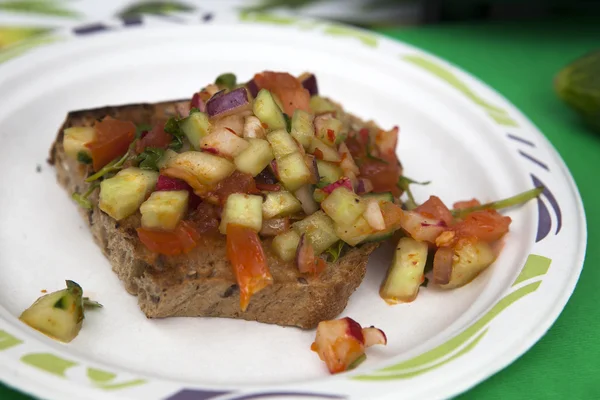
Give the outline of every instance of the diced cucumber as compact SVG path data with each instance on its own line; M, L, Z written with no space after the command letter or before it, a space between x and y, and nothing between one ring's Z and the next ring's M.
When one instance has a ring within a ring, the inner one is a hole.
M285 191L281 191L277 192L268 192L262 205L263 218L268 219L290 215L302 211L302 206L300 202L292 193Z
M342 131L343 125L342 121L339 120L328 115L324 115L320 116L317 116L314 121L315 129L315 135L325 143L330 146L334 146L339 143L343 140L343 136Z
M245 226L255 230L257 232L261 231L262 223L262 204L263 200L261 196L251 195L238 193L234 193L228 196L222 213L222 220L219 229L222 234L226 234L227 226L230 223Z
M423 281L423 276L428 254L428 247L427 243L417 241L409 237L402 237L399 242L396 249L392 263L388 270L387 275L380 289L380 296L389 303L410 302L416 298L420 286Z
M337 165L333 163L321 160L317 160L317 166L320 178L320 185L327 185L337 181L343 176L343 172L341 168Z
M373 233L361 241L361 243L376 242L378 242L386 240L392 237L395 231L394 229L390 229L390 230L381 231Z
M116 220L121 220L135 213L146 198L154 189L158 178L158 172L150 170L144 170L132 167L123 170L113 177L102 181L100 185L99 208Z
M311 173L305 162L304 157L298 152L296 152L285 156L277 161L277 167L279 179L289 191L294 191L311 180Z
M235 165L227 159L206 152L188 151L179 154L171 159L166 166L166 170L174 169L181 173L177 177L185 176L189 178L185 180L193 187L197 186L190 180L193 178L200 184L211 186L217 183L230 175L235 169Z
M371 199L376 199L380 204L385 201L392 202L394 202L394 198L392 193L391 192L371 193L373 192L365 194L362 196L365 200Z
M214 149L220 154L234 158L236 157L249 147L249 143L244 139L238 136L233 132L228 129L224 128L222 129L214 130L211 134L201 139L200 143L201 149Z
M146 228L165 230L174 230L177 225L181 220L187 210L189 195L189 191L155 191L150 196L140 207L140 211L142 215L141 222L142 226Z
M362 215L366 208L365 202L356 194L344 187L337 187L321 204L322 208L328 216L332 218L337 224L350 224L355 221L358 217Z
M320 152L321 157L318 156L316 157L325 161L336 162L342 161L340 155L336 149L329 146L319 139L315 137L311 138L311 143L309 147L309 151L312 155Z
M164 155L161 157L157 163L158 169L162 169L166 167L170 161L172 159L178 155L178 153L171 149L166 149Z
M470 282L481 272L489 266L494 261L495 257L494 253L490 245L484 242L474 242L466 241L458 246L454 251L454 255L452 259L452 269L449 282L438 286L444 289L451 289L460 287Z
M302 220L297 222L292 225L293 229L299 234L305 233L313 245L316 255L319 255L333 244L339 240L339 237L336 235L333 221L322 211L320 210Z
M252 138L247 140L249 144L249 147L237 156L234 161L237 169L242 172L250 174L254 176L258 175L263 169L267 167L274 158L273 152L268 141L261 139Z
M208 136L211 128L211 125L207 114L202 112L195 112L190 115L179 122L179 126L186 136L191 145L195 150L199 150L201 141L204 137Z
M335 234L341 239L345 242L352 246L356 246L358 244L362 242L370 236L373 232L372 228L364 217L360 216L351 224L343 224L335 223Z
M337 111L336 107L333 103L321 96L316 95L311 97L309 105L314 114L320 114Z
M291 134L304 148L308 149L310 145L312 137L314 136L314 127L313 122L314 116L302 110L296 109L292 117L291 128Z
M77 160L80 152L91 157L91 151L85 146L94 140L96 136L96 130L92 127L72 127L64 130L63 146L66 154L69 157Z
M278 235L273 238L272 245L273 250L278 257L285 261L290 261L294 259L296 255L297 248L300 240L300 236L295 230L291 230L284 233Z
M253 105L253 112L255 116L259 118L261 122L267 124L269 130L284 129L286 128L286 121L280 108L269 91L265 89L261 89L257 95Z
M19 319L26 324L48 336L66 343L72 341L78 334L81 329L84 317L83 302L83 292L81 288L77 283L70 281L66 281L67 285L67 289L62 290L44 295L37 300L27 309L20 315Z
M298 145L292 136L286 131L282 129L277 130L273 131L267 135L267 139L271 145L274 155L277 160L289 154L294 153L299 151Z

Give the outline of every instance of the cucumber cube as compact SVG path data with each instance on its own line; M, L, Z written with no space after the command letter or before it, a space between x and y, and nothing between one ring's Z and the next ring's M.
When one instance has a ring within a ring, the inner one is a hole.
M213 131L210 135L209 135L201 139L200 144L201 148L206 149L214 149L220 154L233 158L236 157L249 147L249 143L244 139L238 136L228 129L224 128Z
M323 211L319 210L302 220L297 222L292 225L293 228L300 236L303 232L311 242L317 255L320 254L340 239L336 234L333 221Z
M342 130L343 126L342 121L327 115L323 115L315 118L316 136L329 146L334 146L338 143L343 139Z
M278 160L283 157L289 154L294 153L299 151L299 148L293 137L286 131L282 129L280 129L272 132L267 135L267 139L272 147L274 156Z
M310 147L311 140L315 133L313 122L314 117L310 114L302 110L296 109L292 117L291 128L291 135L306 149Z
M321 114L331 112L336 112L337 110L336 106L330 101L320 96L316 95L311 97L309 105L312 111L316 114Z
M366 208L365 202L356 194L344 187L337 187L321 204L322 208L328 216L332 218L337 224L348 224L354 222L358 217L362 215Z
M317 160L317 167L320 178L320 183L323 185L331 184L339 180L343 175L343 170L337 165L333 163L321 160Z
M290 261L294 259L296 255L297 248L300 240L300 236L295 230L291 230L284 233L278 235L273 238L272 244L272 248L276 255L285 261Z
M311 172L306 164L303 156L298 152L296 152L283 157L277 161L277 168L279 176L279 179L289 191L294 191L311 180Z
M177 155L170 160L166 166L166 169L173 169L180 170L185 175L190 175L195 178L201 184L211 186L217 183L230 175L235 169L235 165L227 159L206 152L188 151Z
M311 143L309 147L309 152L314 155L319 159L326 161L333 162L341 162L341 157L337 150L329 146L319 139L315 137L311 138Z
M100 185L99 208L116 220L121 220L135 213L146 198L154 189L158 178L158 173L150 170L144 170L132 167L123 170L113 177L102 181Z
M271 147L268 141L262 139L258 139L250 138L252 139L247 139L249 143L249 147L237 156L234 161L236 168L240 171L255 176L259 174L263 169L267 167L274 158Z
M389 303L410 302L414 300L418 294L419 288L423 280L423 275L428 255L428 246L426 242L421 242L409 237L402 237L397 246L392 263L388 270L387 275L380 289L380 296Z
M345 242L352 246L355 246L371 236L370 235L374 232L373 228L369 225L367 221L364 217L360 216L351 224L343 224L335 223L335 234Z
M140 207L140 211L142 215L141 222L142 226L146 228L165 230L169 231L174 230L183 217L187 210L189 195L188 191L155 191L150 196Z
M269 130L284 129L286 128L286 121L280 108L277 104L269 90L261 89L257 95L253 105L253 112L255 116L259 118L261 122L267 124Z
M237 193L235 193L228 196L223 210L221 223L219 229L222 234L226 234L227 226L229 223L236 224L248 227L258 232L261 230L262 224L262 204L263 200L261 196L252 195Z
M195 112L178 123L180 127L195 150L200 150L200 143L203 138L209 135L211 125L207 114L200 112Z
M78 159L78 154L83 153L86 155L91 156L91 151L85 146L94 140L96 136L96 130L92 127L72 127L64 130L63 146L67 156L73 159Z
M268 219L286 216L302 211L302 206L299 200L292 194L286 191L281 191L277 192L269 192L266 196L262 205L263 218Z

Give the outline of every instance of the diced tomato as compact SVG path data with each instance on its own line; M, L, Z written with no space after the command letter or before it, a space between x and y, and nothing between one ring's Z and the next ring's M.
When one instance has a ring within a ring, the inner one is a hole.
M462 209L469 208L481 205L479 201L475 199L470 199L472 200L461 201L454 203L453 208L454 209Z
M219 207L205 202L200 202L191 214L189 218L190 222L201 235L214 236L220 235L219 228L220 217L221 211Z
M451 212L441 200L436 196L430 196L430 198L414 210L425 217L432 218L444 221L448 225L452 224L453 217Z
M155 124L153 128L144 136L136 143L135 149L136 153L141 154L147 147L162 148L166 148L170 144L173 139L172 135L164 131L165 121L160 121L159 123Z
M137 229L138 236L141 241L150 251L169 256L181 254L186 254L196 247L200 239L200 236L193 226L187 221L181 221L173 231L162 231L149 229L141 227Z
M208 194L207 197L217 197L219 204L224 204L228 196L233 193L237 193L256 194L260 193L256 186L253 176L236 170L228 177L218 183L215 189Z
M279 191L281 190L281 186L278 184L277 184L257 183L259 182L256 183L256 188L261 191Z
M240 306L242 311L245 311L250 301L251 296L273 283L273 279L270 273L262 245L257 233L250 228L235 224L228 224L226 233L227 239L227 256L232 266L240 291Z
M97 171L113 160L124 155L128 150L129 146L135 137L136 127L132 122L118 120L108 116L101 121L95 123L96 136L95 140L86 145L90 150L92 157L94 170Z
M380 204L380 208L386 225L386 230L399 229L400 225L403 220L405 213L400 206L390 202L384 202Z
M386 163L366 157L359 160L360 177L369 179L373 185L373 192L392 192L393 195L397 197L401 194L401 190L397 186L398 180L402 172L395 155L388 156L382 155L379 157L387 162Z
M494 210L485 210L471 213L461 221L452 226L451 230L456 233L458 237L473 237L485 242L492 242L499 239L508 232L511 221L511 217L503 216Z
M291 117L297 108L310 113L310 94L308 90L303 87L300 81L290 74L277 72L265 71L254 76L254 81L257 85L259 89L266 89L275 94L282 104L283 111Z

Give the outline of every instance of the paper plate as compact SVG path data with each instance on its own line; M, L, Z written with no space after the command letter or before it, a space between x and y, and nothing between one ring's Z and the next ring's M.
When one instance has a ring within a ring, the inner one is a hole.
M121 27L93 35L72 34L66 39L0 65L0 136L2 140L0 222L0 379L9 385L42 398L180 400L203 399L338 399L414 399L445 398L463 391L508 365L535 343L555 321L576 285L585 254L586 230L582 203L570 173L544 136L510 103L475 78L419 49L369 33L330 23L246 14L201 25L148 29ZM506 213L514 220L498 261L470 284L453 292L425 287L413 303L389 307L377 294L393 250L384 246L371 258L366 278L341 316L350 316L365 326L374 325L386 331L389 345L369 349L367 361L351 372L330 376L317 355L309 350L316 332L235 320L198 318L146 319L133 296L129 296L90 236L67 193L56 183L54 170L46 162L48 151L68 110L138 102L151 102L186 97L224 71L234 72L243 80L264 69L316 73L322 93L341 102L350 112L388 128L398 124L401 129L398 152L408 176L433 183L415 189L420 202L433 193L448 203L474 197L485 201L506 197L542 184L546 188L540 199ZM67 278L80 283L88 295L104 303L105 309L89 313L79 336L69 345L57 343L18 321L18 315L40 295L40 290L59 290Z

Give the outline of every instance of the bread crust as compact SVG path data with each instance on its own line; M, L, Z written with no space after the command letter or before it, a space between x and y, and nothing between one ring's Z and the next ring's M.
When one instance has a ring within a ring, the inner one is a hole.
M139 306L148 318L178 317L219 317L236 318L286 326L295 326L305 329L312 329L321 321L335 318L344 310L350 296L364 279L369 254L379 246L376 242L349 249L336 263L329 263L325 271L316 278L311 278L299 273L297 267L291 262L282 262L270 249L270 240L263 240L263 246L274 281L272 285L253 295L246 311L241 312L239 293L234 276L226 256L226 237L203 237L198 247L186 255L172 256L163 256L150 253L139 240L135 229L141 225L139 213L118 222L97 208L97 192L90 198L95 205L90 211L80 208L80 212L91 231L95 241L100 247L128 292L138 297ZM176 114L176 107L182 100L150 104L136 104L77 111L69 113L51 149L49 162L55 166L58 181L69 193L85 191L88 186L84 179L90 174L89 167L66 157L62 143L64 129L73 126L91 126L95 121L108 115L118 119L129 120L137 124L149 124Z

